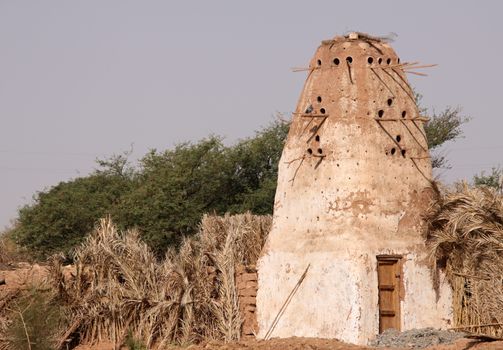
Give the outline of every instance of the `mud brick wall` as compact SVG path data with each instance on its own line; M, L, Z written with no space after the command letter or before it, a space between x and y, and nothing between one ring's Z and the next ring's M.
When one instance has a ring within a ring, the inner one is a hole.
M257 271L255 266L241 266L243 265L237 267L236 272L236 280L240 312L241 317L243 321L241 332L242 338L254 338L256 333L258 332L258 326L256 314L256 298L258 285L257 280Z

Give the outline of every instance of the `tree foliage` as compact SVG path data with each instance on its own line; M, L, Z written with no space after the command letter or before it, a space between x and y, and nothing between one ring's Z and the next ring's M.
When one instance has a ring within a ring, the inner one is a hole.
M497 167L493 167L488 175L483 171L479 174L474 176L473 181L475 186L485 186L495 188L498 192L503 192L503 169Z
M202 214L206 212L221 212L227 210L228 178L228 167L227 150L223 145L220 139L216 137L210 137L194 144L188 143L180 144L173 149L162 152L152 151L145 156L140 162L142 170L137 176L133 190L124 195L120 203L114 210L114 216L121 226L125 228L137 226L143 233L143 239L158 251L163 251L170 245L179 241L184 235L194 233Z
M160 152L153 149L141 159L136 169L130 166L127 160L128 153L98 161L99 169L88 176L61 183L47 190L35 194L34 203L20 209L18 222L13 233L18 242L40 256L47 256L55 252L70 252L91 230L99 218L110 214L123 229L136 227L142 232L143 238L157 253L162 254L169 246L178 244L184 236L195 233L201 217L204 213L244 212L248 210L256 214L272 213L277 175L277 168L289 125L281 121L277 121L257 132L255 136L241 141L231 146L224 146L221 138L212 136L194 143L182 143L172 149Z
M429 149L433 153L432 162L433 168L444 168L449 167L447 160L444 155L438 152L439 148L448 141L453 141L461 137L463 133L461 128L463 124L467 122L469 118L462 115L460 108L447 107L440 113L434 113L430 116L430 120L425 125L425 131L428 142Z
M427 108L421 107L422 95L418 93L415 93L415 99L421 113L429 117L429 121L424 125L425 133L429 148L432 155L432 168L449 168L448 162L444 155L440 151L441 146L450 141L454 141L463 135L462 126L471 119L470 118L462 114L461 108L447 107L439 113L434 111L430 114Z
M39 192L35 195L33 204L25 206L19 210L18 224L11 233L21 245L28 248L38 256L46 256L53 253L62 251L66 252L81 242L85 236L93 227L96 220L109 212L112 207L118 203L121 197L130 187L130 180L117 176L98 173L94 173L86 177L82 177L68 182L62 182L46 191Z

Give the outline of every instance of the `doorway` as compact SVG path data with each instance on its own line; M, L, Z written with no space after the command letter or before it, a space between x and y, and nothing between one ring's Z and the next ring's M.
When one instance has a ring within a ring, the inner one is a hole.
M388 329L392 328L400 331L401 316L400 313L400 301L402 281L402 271L401 262L402 256L392 255L378 255L377 260L378 286L379 298L379 333L381 333Z

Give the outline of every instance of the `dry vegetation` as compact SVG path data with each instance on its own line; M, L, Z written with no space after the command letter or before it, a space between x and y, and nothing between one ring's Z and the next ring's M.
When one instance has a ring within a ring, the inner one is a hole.
M503 197L494 190L486 187L469 187L465 184L459 184L455 190L445 192L434 204L428 213L430 225L430 242L436 261L445 266L448 278L453 288L453 304L455 325L467 331L502 337L503 331Z
M13 304L20 295L20 291L17 289L9 289L7 290L0 290L0 349L6 348L6 341L5 336L9 327L12 323L11 310ZM22 259L20 250L17 246L11 239L8 234L5 232L0 234L0 266L3 268L13 263ZM5 283L3 276L0 276L0 284Z
M194 237L185 239L177 253L173 250L168 253L163 261L157 261L153 254L135 231L119 232L109 219L103 219L97 227L75 254L75 270L70 278L61 263L62 259L54 259L52 273L56 284L59 302L64 305L70 322L62 339L73 338L82 343L93 343L109 339L117 344L123 343L129 333L150 348L157 348L174 343L182 344L206 339L239 340L241 326L234 272L235 266L255 264L271 224L270 216L256 216L248 214L221 217L205 215L202 220L199 233Z
M64 325L60 331L57 325L59 349L79 343L90 344L105 341L121 344L131 339L147 348L160 348L172 344L184 344L213 340L225 342L239 340L241 324L235 278L235 268L240 265L255 265L271 225L271 216L255 216L248 213L243 215L204 216L197 236L184 239L178 251L170 250L160 262L135 231L120 232L109 219L103 219L75 254L75 266L63 266L63 257L54 257L50 267L54 294L45 305L61 305L64 312ZM503 337L503 196L488 188L460 185L452 191L445 190L428 211L429 240L435 260L445 271L453 288L455 325L472 332ZM20 302L18 290L0 298L0 349L3 334L7 334L8 328L17 330L19 342L25 341L20 325L13 316ZM35 312L27 317L35 317L34 324L44 324L39 316L49 312ZM0 240L0 252L14 251ZM0 259L12 259L4 253Z
M9 292L0 294L0 349L6 349L6 343L7 339L6 335L8 328L10 324L11 315L8 309L9 305L17 295L17 292Z
M0 263L5 263L8 261L9 257L7 253L5 252L7 251L6 247L6 243L4 238L2 237L0 237Z
M26 260L28 254L24 254L21 250L9 236L7 233L0 233L0 264L5 264L12 263L18 261Z
M14 266L19 263L34 263L35 261L34 256L25 248L19 245L15 239L13 232L16 226L15 223L13 226L7 229L0 233L0 267L7 265Z
M54 294L47 281L48 272L47 268L36 264L32 265L27 263L6 264L0 272L0 279L5 280L5 284L0 285L0 349L6 349L10 350L25 349L38 350L53 349L53 345L59 334L58 330L61 323L59 306L55 303L53 298Z
M59 309L59 306L54 303L50 291L34 287L24 291L24 292L10 304L8 308L11 313L8 328L6 332L7 340L5 350L17 350L21 349L38 350L53 350L54 346L57 342L58 330L62 323L60 318L62 314ZM0 348L2 348L1 341Z

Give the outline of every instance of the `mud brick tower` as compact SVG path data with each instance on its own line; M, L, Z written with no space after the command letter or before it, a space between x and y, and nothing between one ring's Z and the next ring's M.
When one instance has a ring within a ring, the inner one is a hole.
M422 215L433 192L431 185L431 162L423 125L426 119L421 116L404 72L405 66L391 47L383 40L357 32L322 42L311 61L305 86L300 96L280 163L272 229L258 264L257 318L260 338L297 336L335 338L358 344L365 344L378 333L390 328L401 330L428 327L447 328L451 321L451 291L444 278L434 279L425 244L425 226ZM299 279L309 265L309 270L300 284Z

